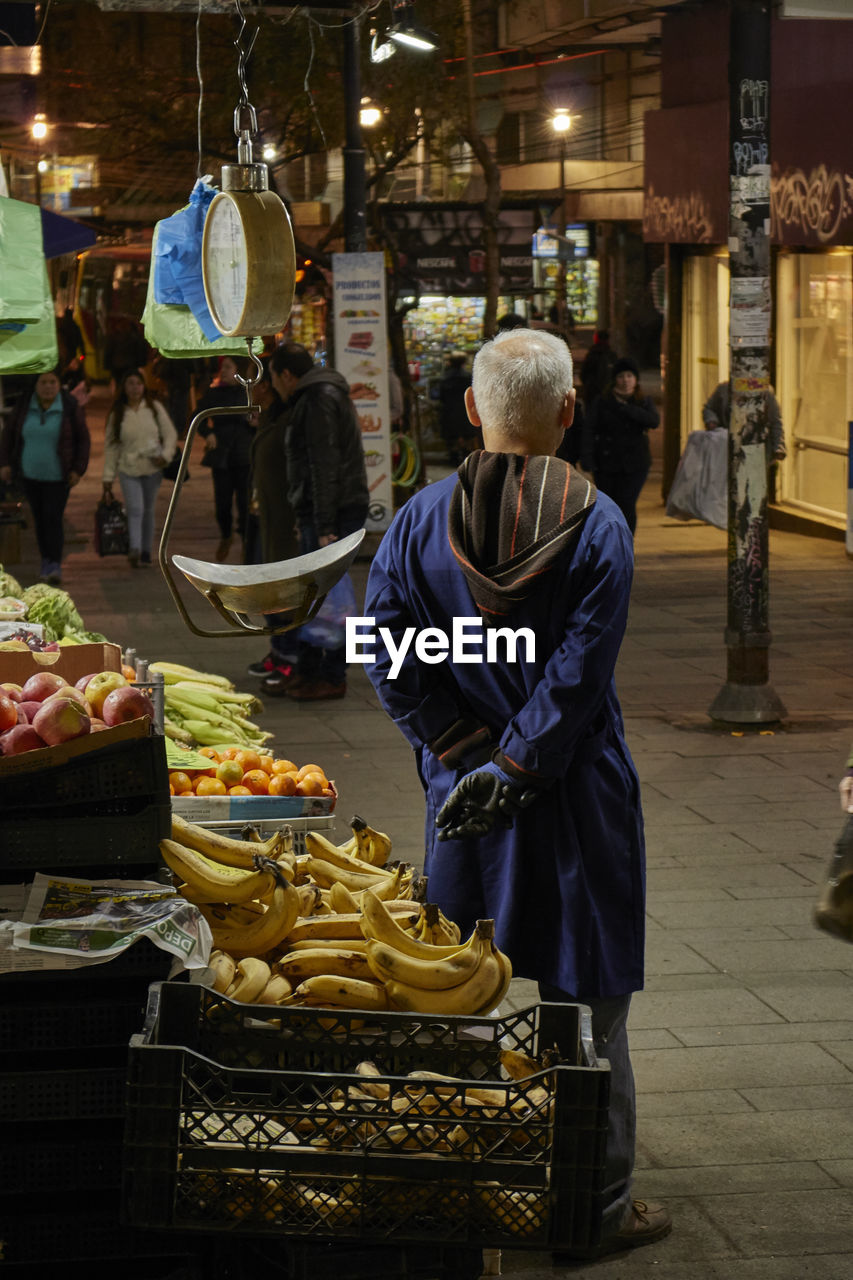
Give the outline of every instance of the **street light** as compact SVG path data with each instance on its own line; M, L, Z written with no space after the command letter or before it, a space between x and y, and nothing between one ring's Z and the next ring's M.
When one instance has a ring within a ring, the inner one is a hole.
M362 98L359 116L361 126L365 128L373 128L380 122L382 115L381 110L372 102L370 98Z
M551 119L551 125L559 140L559 222L557 238L558 267L557 280L557 319L560 330L565 333L567 329L565 236L567 223L565 177L566 137L572 125L572 117L566 108L557 108Z

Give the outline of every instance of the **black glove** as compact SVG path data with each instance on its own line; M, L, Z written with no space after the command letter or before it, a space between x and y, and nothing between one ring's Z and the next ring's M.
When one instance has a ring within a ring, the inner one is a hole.
M440 810L435 820L436 826L442 829L438 832L438 841L462 838L480 838L495 827L510 828L519 813L536 799L539 789L522 787L494 763L489 763L463 777Z

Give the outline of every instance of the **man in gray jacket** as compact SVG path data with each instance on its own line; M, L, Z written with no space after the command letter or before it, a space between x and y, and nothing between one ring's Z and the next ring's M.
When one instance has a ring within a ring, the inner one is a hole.
M309 352L297 343L285 343L274 351L270 363L272 383L288 410L285 446L287 465L288 500L296 516L301 554L310 553L362 528L367 516L369 497L361 433L345 379L334 370L315 365ZM275 670L262 682L264 692L272 696L285 695L302 702L344 697L346 690L345 648L320 648L300 636L297 665L290 675Z
M730 409L730 382L720 382L711 394L702 409L703 423L708 430L721 426L728 430ZM786 457L786 447L780 407L772 391L768 390L765 394L769 425L769 434L770 452L772 460L779 461Z

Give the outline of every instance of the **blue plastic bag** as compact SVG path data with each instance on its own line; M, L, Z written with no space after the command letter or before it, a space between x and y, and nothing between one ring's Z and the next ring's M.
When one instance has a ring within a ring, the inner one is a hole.
M328 649L337 649L344 646L346 619L357 614L356 600L354 586L350 576L347 572L330 590L315 618L301 626L298 630L299 639L319 648Z
M211 342L222 336L213 321L205 297L202 274L201 255L203 230L208 207L218 192L203 179L199 179L192 188L189 205L158 223L158 234L153 253L154 277L154 299L156 303L188 306L207 340Z

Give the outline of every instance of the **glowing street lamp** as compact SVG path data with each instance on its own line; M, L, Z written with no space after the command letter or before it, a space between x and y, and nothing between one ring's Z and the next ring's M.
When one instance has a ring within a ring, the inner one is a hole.
M381 110L368 98L362 98L359 118L361 126L367 128L373 128L380 122L382 115Z
M566 137L572 125L572 117L565 108L558 108L551 118L551 125L559 140L559 189L560 193L559 212L560 220L557 239L558 257L557 290L557 304L558 326L565 333L567 325L565 239L567 221L565 179Z
M41 141L46 138L48 131L48 127L45 115L42 112L35 115L31 129L31 135L34 140Z

